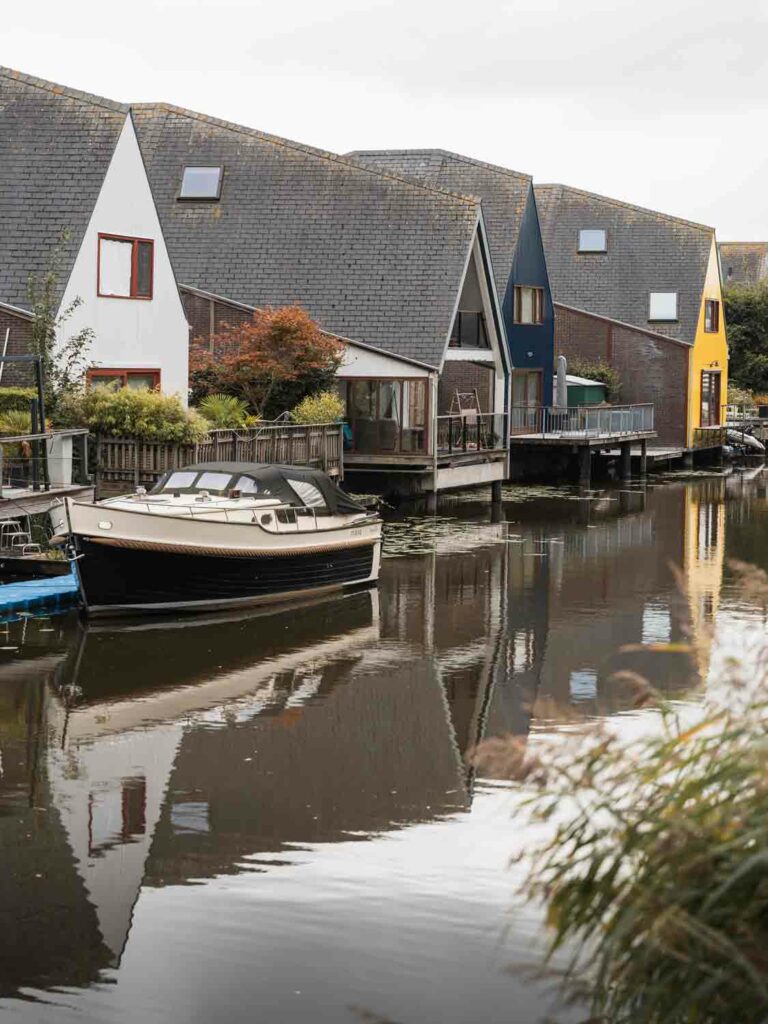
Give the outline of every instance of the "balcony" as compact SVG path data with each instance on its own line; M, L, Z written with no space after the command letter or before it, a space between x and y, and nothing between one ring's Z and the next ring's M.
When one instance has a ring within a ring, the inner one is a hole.
M654 407L651 403L642 405L580 406L561 408L542 406L512 406L510 420L510 434L512 443L547 443L568 442L596 444L602 442L609 443L619 441L648 439L655 436L654 419Z

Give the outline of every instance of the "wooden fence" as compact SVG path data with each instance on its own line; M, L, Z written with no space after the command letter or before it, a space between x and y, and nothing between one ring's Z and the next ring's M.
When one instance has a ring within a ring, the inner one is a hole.
M343 429L340 423L307 425L287 424L259 427L248 430L214 430L205 441L194 444L179 444L164 442L147 442L126 438L95 438L95 481L98 492L113 491L118 484L152 485L167 471L189 464L206 461L263 463L304 466L321 469L337 479L343 479Z

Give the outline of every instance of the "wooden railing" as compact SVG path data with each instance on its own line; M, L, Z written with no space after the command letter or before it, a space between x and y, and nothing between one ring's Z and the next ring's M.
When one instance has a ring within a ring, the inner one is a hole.
M167 471L189 464L208 461L260 463L294 465L321 469L340 480L343 476L343 429L340 423L302 425L292 424L269 425L246 430L212 430L205 441L194 444L178 444L166 442L147 442L126 438L95 438L95 466L97 489L119 483L152 485Z

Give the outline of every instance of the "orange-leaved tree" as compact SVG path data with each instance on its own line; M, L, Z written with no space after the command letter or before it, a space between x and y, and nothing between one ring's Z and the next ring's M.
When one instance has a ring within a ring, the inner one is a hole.
M339 342L324 332L301 306L291 305L256 311L250 319L239 325L226 325L211 338L210 353L202 350L204 342L194 347L190 370L193 399L198 400L206 393L219 392L235 395L245 400L254 414L262 418L273 415L311 393L322 389L330 384L340 363L343 350Z

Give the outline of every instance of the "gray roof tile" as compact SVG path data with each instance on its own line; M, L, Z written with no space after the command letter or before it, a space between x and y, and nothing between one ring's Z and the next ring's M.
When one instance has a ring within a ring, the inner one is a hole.
M440 366L464 269L477 227L480 203L438 187L429 188L333 154L166 104L140 104L131 108L165 236L179 281L254 306L300 303L328 330L433 366ZM219 202L179 202L177 198L184 165L219 164L225 168Z
M535 190L554 301L640 327L693 344L714 233L713 228L559 184L555 185L536 185ZM650 291L677 291L679 322L675 323L648 323ZM579 230L591 228L607 230L607 253L577 254Z
M355 151L347 155L358 162L400 174L428 185L479 198L482 202L483 216L487 234L497 292L500 297L504 296L513 264L521 224L532 185L532 177L512 170L440 149Z
M721 242L719 247L724 283L728 285L738 284L749 286L753 286L768 278L768 242Z
M64 289L129 107L4 68L0 68L0 259L0 300L26 308L30 275L41 276L48 268L55 243L65 229L70 236L61 250L58 296Z

